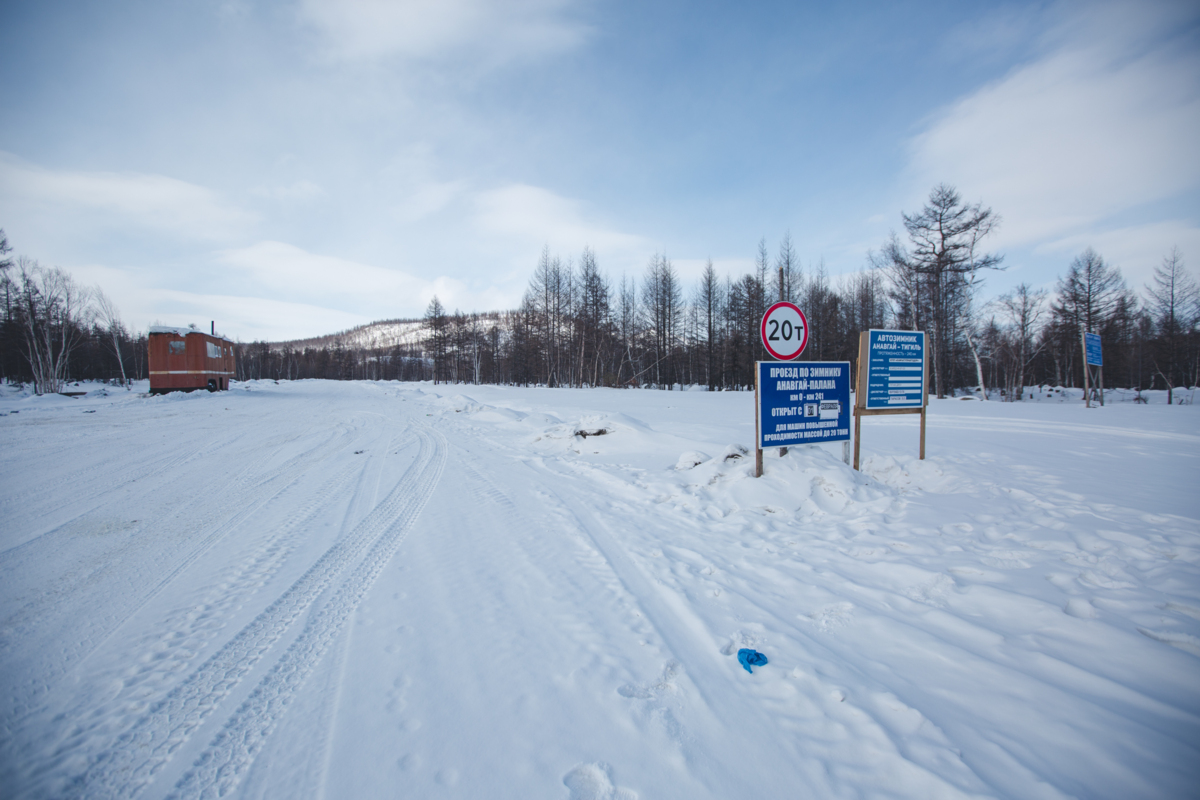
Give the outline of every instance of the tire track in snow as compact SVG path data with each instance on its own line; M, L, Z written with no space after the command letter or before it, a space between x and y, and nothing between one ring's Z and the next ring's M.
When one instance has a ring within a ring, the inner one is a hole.
M53 690L61 678L100 647L116 631L157 596L174 580L246 519L294 485L307 468L334 450L350 431L345 430L288 459L276 470L263 473L263 468L276 453L266 450L215 494L223 499L223 513L214 521L197 527L192 509L208 492L198 492L192 502L176 508L171 520L157 522L154 527L173 531L177 540L191 541L197 532L201 534L198 542L190 547L165 576L146 588L139 586L113 587L104 600L116 605L103 610L107 613L89 627L89 635L72 639L54 652L55 662L37 665L38 683L28 686L24 697L12 698L8 709L0 707L0 718L8 729L35 710L39 700ZM108 555L108 564L127 568L130 560L140 558L149 563L157 562L164 554L149 552L144 541L132 536L122 547ZM59 591L46 591L17 610L5 622L10 624L17 615L32 619L42 617L41 607L56 605L61 599ZM101 581L108 569L102 567L88 575L91 582ZM11 743L8 734L0 734L0 750L7 750ZM307 431L287 439L285 444L301 439ZM69 573L63 578L74 585Z
M204 798L225 796L236 786L307 678L403 541L440 479L447 457L447 445L440 433L421 430L422 447L416 461L383 505L397 507L388 515L368 554L339 585L329 600L316 609L300 634L178 783L169 798ZM410 474L414 485L408 488Z
M232 434L216 440L208 439L197 449L189 449L186 443L177 442L164 452L141 457L134 465L121 469L123 458L119 457L85 467L69 474L59 474L35 488L10 497L0 499L0 515L14 525L19 525L28 518L36 518L42 529L24 538L20 543L0 552L0 564L18 555L25 549L35 545L38 540L95 509L111 496L113 486L123 486L150 478L159 477L158 485L169 482L171 471L203 458L242 438L239 434ZM71 518L54 518L53 512L46 516L42 507L47 499L60 506L64 485L72 488ZM41 463L52 462L56 459L41 457ZM29 470L29 461L24 461L22 470Z
M127 798L139 794L251 669L346 568L366 550L367 556L316 614L201 758L198 768L221 761L223 779L237 781L292 696L394 551L433 491L445 462L446 448L442 436L418 429L420 447L414 461L387 498L367 515L348 535L334 544L304 575L168 695L155 704L107 749L93 758L87 770L66 787L71 796ZM246 738L235 741L228 735L240 728L248 729ZM180 782L180 792L195 782L186 778Z
M752 776L782 764L795 764L798 775L808 779L808 786L797 786L797 794L825 796L835 794L822 764L782 744L775 734L773 721L754 704L741 702L744 694L734 686L730 672L740 668L721 655L699 619L687 609L686 604L667 590L658 588L621 545L603 521L576 497L590 495L588 491L564 492L551 488L565 479L573 483L578 481L541 463L534 462L539 470L555 478L543 484L554 493L553 497L587 535L620 581L644 611L646 617L697 691L704 707L716 722L714 729L739 732L718 742L725 762L742 765L737 775L709 770L716 763L699 753L688 757L689 764L698 772L707 773L705 784L716 788L716 796L730 797L757 793Z
M120 690L114 697L99 689L104 680L75 693L80 700L74 707L55 715L56 719L72 720L76 724L66 737L78 749L127 704L153 690L153 685L183 671L191 660L225 627L224 619L240 607L279 570L306 534L303 526L325 507L332 496L344 489L356 472L352 464L332 476L300 506L286 517L275 535L260 544L207 588L202 597L175 609L155 625L155 630L137 643L136 651L155 655L137 673L123 678ZM105 698L97 704L96 697Z

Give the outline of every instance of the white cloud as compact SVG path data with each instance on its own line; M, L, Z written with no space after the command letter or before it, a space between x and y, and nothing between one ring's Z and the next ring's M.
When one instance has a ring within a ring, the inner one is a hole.
M316 183L306 180L299 180L287 185L277 186L260 187L252 190L255 195L285 202L303 202L315 199L325 194L324 190Z
M549 246L552 252L573 256L581 252L585 246L591 247L603 260L619 262L644 259L654 248L648 240L640 236L624 233L586 219L580 203L539 187L519 184L479 193L476 198L477 223L486 232L518 240L526 245L523 263L532 263L527 251L539 252L543 246Z
M0 153L0 208L8 219L28 217L40 220L51 220L61 229L70 230L89 223L106 227L147 229L198 240L220 240L236 234L255 219L252 215L225 202L216 192L201 186L161 175L125 172L51 170L32 164L7 153Z
M1192 275L1200 275L1200 228L1193 222L1178 220L1167 220L1153 223L1114 228L1102 231L1076 234L1047 242L1036 248L1034 252L1060 256L1064 265L1088 247L1092 248L1108 262L1120 268L1130 287L1138 292L1152 280L1153 273L1173 246L1178 247Z
M1103 229L1124 211L1200 188L1200 148L1194 143L1200 126L1200 57L1189 49L1171 45L1168 29L1174 9L1151 6L1134 8L1071 5L1056 10L1069 17L1045 36L1051 47L1043 56L954 104L934 119L927 130L912 142L911 178L922 195L938 181L952 183L971 201L981 200L1002 215L1004 222L995 243L1001 247L1027 245Z
M398 221L409 223L418 222L443 210L463 194L467 183L461 180L440 182L434 181L412 186L408 188L402 201L393 207L393 212Z
M289 244L273 241L264 241L245 248L224 251L219 257L223 263L236 267L260 285L287 296L318 297L348 295L366 298L389 296L401 297L421 292L427 282L405 272L359 263L345 259L314 254Z
M215 322L218 333L243 341L278 341L311 337L317 331L335 333L372 321L366 316L313 304L286 301L265 297L191 293L177 290L159 290L148 293L160 312L156 318L167 324L195 324L206 329L210 320Z
M346 259L314 254L283 242L263 241L249 247L222 252L219 256L220 262L239 271L239 277L250 279L243 289L246 294L261 293L326 309L331 314L334 308L354 308L360 321L420 316L435 293L446 308L467 311L488 311L515 306L514 291L491 285L473 286L449 277L418 277L404 270L365 264ZM320 330L310 318L298 325L306 330Z
M502 61L564 51L582 42L587 28L569 18L570 0L511 0L501 3L484 0L300 0L299 13L301 20L319 30L331 58L348 61L367 60L393 56L424 59L467 55L474 59Z

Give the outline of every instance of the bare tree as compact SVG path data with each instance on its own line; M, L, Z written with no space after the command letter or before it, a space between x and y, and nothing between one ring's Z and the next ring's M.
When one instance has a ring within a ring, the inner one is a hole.
M1200 310L1200 293L1195 282L1185 269L1182 256L1177 247L1173 247L1160 266L1155 269L1153 286L1146 286L1149 310L1158 334L1158 354L1162 360L1155 359L1157 371L1167 385L1169 405L1173 403L1173 388L1183 381L1182 359L1186 336L1194 329Z
M61 268L42 268L36 261L20 258L17 264L19 271L19 313L25 337L26 355L32 370L36 392L40 394L60 392L67 375L67 369L72 351L85 340L92 310L90 306L91 292L78 284Z
M548 387L564 383L565 360L564 345L569 345L568 337L569 319L573 298L573 281L572 270L569 264L565 265L557 256L551 256L549 248L545 247L527 291L535 311L535 323L544 361L543 372ZM570 375L566 374L565 382L570 382Z
M697 298L697 305L700 310L703 322L705 357L705 376L709 391L715 391L717 377L715 360L721 308L723 301L722 286L710 257L701 278Z
M617 322L621 344L621 365L618 369L618 380L622 381L623 366L627 360L630 370L629 383L640 382L640 376L643 371L635 354L635 345L641 334L641 318L637 296L636 281L627 278L623 274L618 298Z
M643 295L648 315L649 331L652 337L654 355L655 383L664 389L678 377L674 358L682 309L681 289L674 267L665 255L656 255L652 259L645 276Z
M1107 264L1102 257L1091 248L1087 248L1073 260L1066 275L1059 282L1057 289L1059 301L1055 309L1074 325L1076 338L1079 332L1099 333L1112 316L1126 290L1120 270Z
M0 284L2 284L5 295L5 321L10 320L12 316L11 294L12 283L9 273L14 264L14 260L7 255L12 252L4 230L0 228Z
M778 300L795 302L798 298L800 293L802 280L802 272L789 231L781 241L776 262L777 274L776 287Z
M431 300L425 314L424 323L426 331L425 343L427 351L431 355L433 362L433 380L436 385L445 372L445 361L448 353L449 343L449 324L445 310L436 294Z
M15 321L13 301L16 294L16 287L10 275L14 262L9 256L12 250L4 230L0 228L0 289L4 297L4 315L0 325L0 381L8 382L11 373L20 359L18 354L20 335Z
M884 248L883 259L890 266L897 290L911 311L913 329L928 330L937 397L944 397L948 383L951 349L959 324L965 321L961 313L961 306L976 285L975 275L980 270L1001 268L1002 256L980 253L981 240L994 231L1000 220L990 208L964 203L955 188L940 183L932 191L924 208L916 215L902 214L911 249L901 246L894 236Z
M1009 368L1006 372L1007 378L1007 398L1011 401L1022 399L1027 369L1041 348L1035 346L1039 331L1038 326L1043 313L1043 306L1046 296L1045 290L1035 290L1024 282L1002 297L997 301L1009 324L1008 344L1009 356Z
M1113 321L1126 312L1131 301L1124 281L1118 269L1108 264L1090 247L1072 261L1065 276L1060 279L1056 288L1057 302L1052 305L1053 324L1059 340L1056 345L1072 386L1076 375L1073 366L1080 351L1081 333L1104 334L1106 329ZM1089 368L1086 364L1080 363L1080 375Z
M120 339L124 332L119 313L110 298L101 290L97 288L94 292L94 301L97 320L104 328L107 340L112 348L120 369L121 377L121 385L129 388L129 384L124 367L124 361L120 346Z
M579 384L583 385L590 365L590 385L595 386L600 382L602 357L605 351L611 348L611 322L610 291L608 283L599 270L594 252L589 248L585 248L580 260L578 306L574 315L578 332L579 360Z

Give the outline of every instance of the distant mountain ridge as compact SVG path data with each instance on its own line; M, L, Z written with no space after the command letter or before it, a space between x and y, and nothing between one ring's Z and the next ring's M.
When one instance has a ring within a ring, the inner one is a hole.
M391 319L369 323L340 332L319 337L271 342L266 343L274 351L289 349L301 351L307 348L321 349L340 346L349 349L366 350L391 349L398 346L412 348L419 347L424 337L425 319ZM503 330L504 313L499 312L485 312L477 315L484 329L497 325ZM453 324L454 315L447 315L447 321Z
M373 322L336 333L323 336L303 339L281 341L268 343L272 350L292 349L301 351L307 348L323 349L340 345L348 349L388 349L398 346L414 346L420 343L424 321L420 319L393 319Z

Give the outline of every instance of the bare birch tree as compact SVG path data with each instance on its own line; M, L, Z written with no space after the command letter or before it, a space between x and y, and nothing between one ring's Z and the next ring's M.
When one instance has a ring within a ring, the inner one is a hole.
M94 301L97 320L104 328L107 340L113 351L119 366L121 377L121 385L129 389L129 385L124 366L124 360L120 345L120 341L124 332L119 313L110 298L101 290L97 288L94 292Z
M19 313L25 340L26 355L34 378L35 391L39 394L60 392L66 377L71 353L85 340L92 310L90 306L91 292L77 283L61 268L46 268L31 260L20 257L17 264L19 271Z
M1047 292L1034 289L1024 282L1011 291L1000 297L997 302L1009 324L1008 336L1009 364L1006 371L1007 399L1013 401L1022 399L1027 370L1040 349L1035 344L1038 338L1040 321Z

